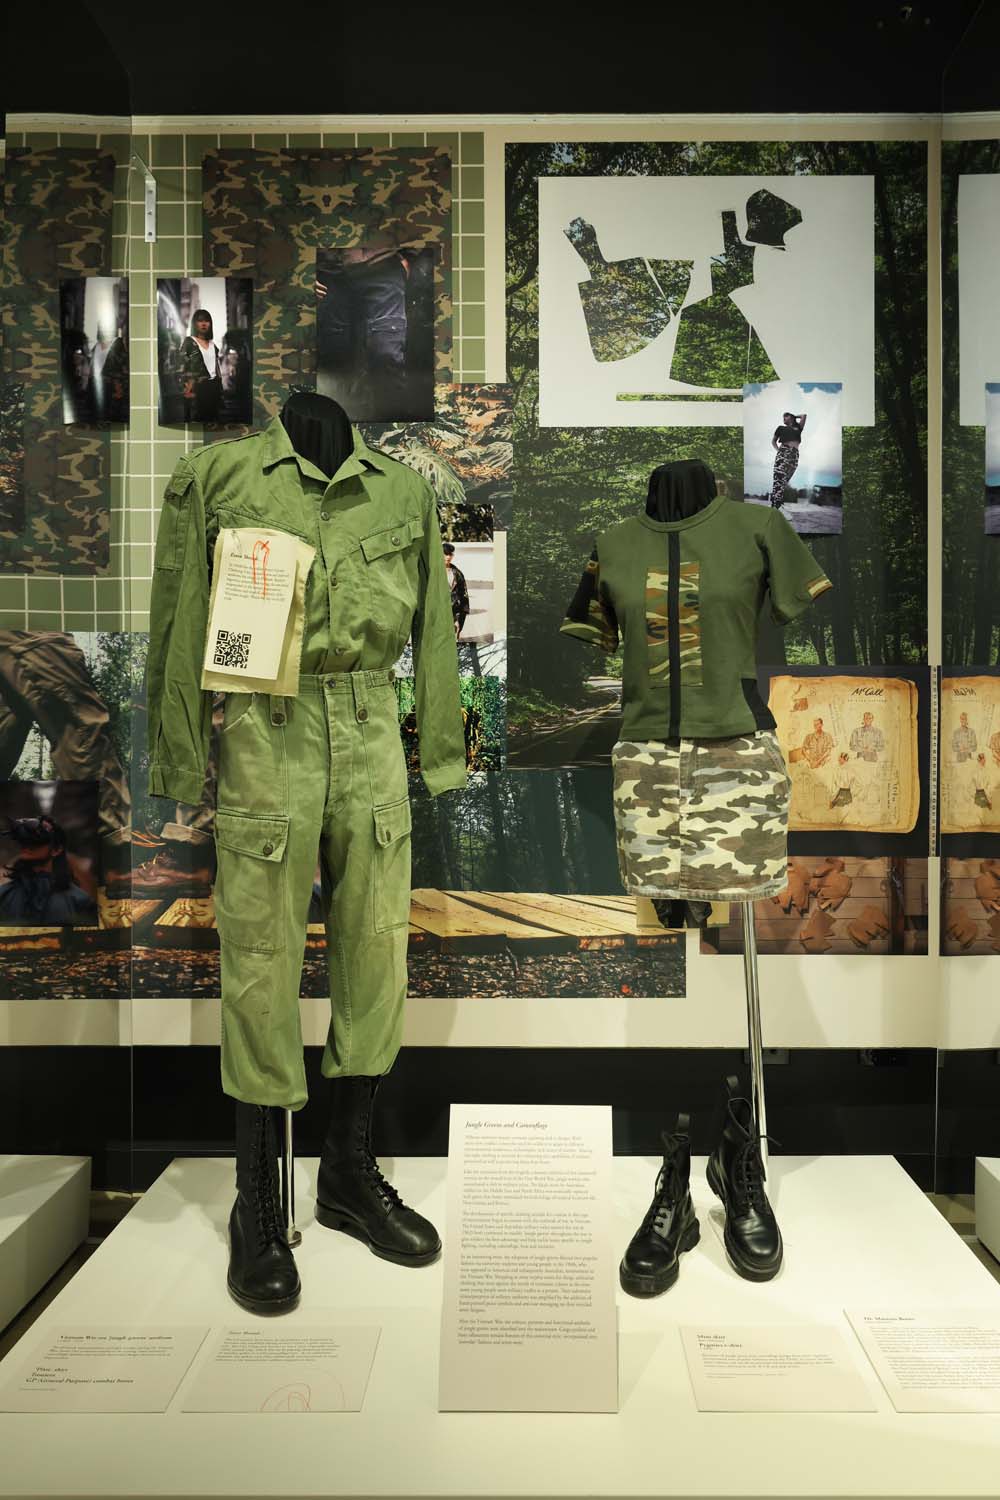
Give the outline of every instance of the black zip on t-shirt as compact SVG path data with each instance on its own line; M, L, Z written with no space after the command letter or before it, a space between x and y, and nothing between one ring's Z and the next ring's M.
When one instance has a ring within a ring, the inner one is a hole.
M668 651L669 673L669 715L668 738L677 738L680 732L681 700L679 624L680 544L679 532L673 531L668 533Z

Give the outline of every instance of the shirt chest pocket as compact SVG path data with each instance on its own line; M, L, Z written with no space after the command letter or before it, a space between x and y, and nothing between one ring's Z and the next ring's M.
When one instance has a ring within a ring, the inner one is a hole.
M365 572L370 588L373 617L393 624L387 617L405 609L409 620L417 606L419 545L423 535L423 523L421 517L409 517L359 539Z
M289 524L288 519L276 510L269 516L253 514L248 510L239 510L221 504L216 511L219 529L258 529L274 532L281 532L295 536L315 546L315 537L309 535L307 527Z

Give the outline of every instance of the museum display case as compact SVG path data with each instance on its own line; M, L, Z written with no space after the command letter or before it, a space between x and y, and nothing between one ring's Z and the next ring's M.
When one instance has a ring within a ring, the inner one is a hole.
M1 1494L236 1494L985 1494L996 1471L1000 1298L1000 596L998 568L1000 113L984 113L973 21L953 37L940 108L813 114L773 99L766 115L391 111L373 80L367 114L346 84L339 115L209 107L167 114L150 35L109 50L93 76L100 112L67 83L65 110L19 108L5 117L0 433L0 1326ZM258 1414L302 1412L293 1443L275 1445ZM41 1291L74 1254L79 1267L42 1311ZM95 6L100 35L120 37L116 5ZM739 1444L717 1425L743 1410ZM76 19L81 57L97 22Z

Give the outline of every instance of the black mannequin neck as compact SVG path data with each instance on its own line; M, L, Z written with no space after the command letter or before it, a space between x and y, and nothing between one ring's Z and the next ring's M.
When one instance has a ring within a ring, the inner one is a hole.
M344 409L334 400L314 392L296 391L289 396L281 411L280 417L295 451L329 477L333 476L353 450L353 434L351 424Z
M696 460L681 460L660 465L650 475L645 511L647 515L657 521L672 522L688 519L706 507L718 494L714 473L703 462Z

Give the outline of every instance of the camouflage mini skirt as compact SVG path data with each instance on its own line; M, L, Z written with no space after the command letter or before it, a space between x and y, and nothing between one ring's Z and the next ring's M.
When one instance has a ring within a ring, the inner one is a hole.
M620 741L613 747L614 801L619 866L624 887L630 894L718 901L758 899L779 892L787 882L787 828L790 785L781 748L773 731L763 730L727 739L689 739L637 742Z

